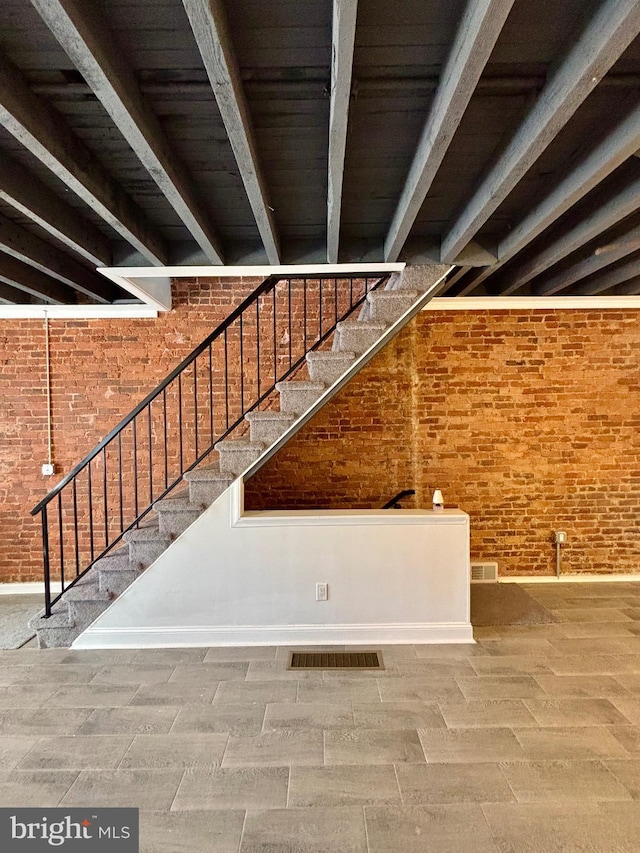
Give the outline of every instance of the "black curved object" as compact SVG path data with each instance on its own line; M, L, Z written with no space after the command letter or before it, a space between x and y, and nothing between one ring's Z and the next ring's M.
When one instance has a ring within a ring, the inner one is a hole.
M409 496L414 496L416 492L412 489L407 490L402 490L385 504L383 505L382 509L398 509L402 508L400 505L400 501Z

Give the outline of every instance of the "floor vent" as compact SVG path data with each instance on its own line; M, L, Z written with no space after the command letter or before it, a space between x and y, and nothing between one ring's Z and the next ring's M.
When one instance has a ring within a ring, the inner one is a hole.
M498 566L497 562L471 562L471 583L484 583L497 582L498 578Z
M290 653L288 669L354 669L358 670L369 669L384 669L381 652L371 651L345 652L294 652Z

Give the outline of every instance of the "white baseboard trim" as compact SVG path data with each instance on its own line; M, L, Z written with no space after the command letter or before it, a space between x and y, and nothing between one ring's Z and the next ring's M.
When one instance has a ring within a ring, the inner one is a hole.
M21 583L0 583L0 595L39 594L44 595L45 588L43 582L23 582ZM51 583L51 593L57 595L61 590L61 583Z
M623 574L624 573L599 575L593 574L568 574L561 574L559 578L555 576L524 576L502 577L498 579L498 583L518 583L525 584L548 583L580 583L635 582L640 581L640 574L635 573Z
M153 628L89 628L74 641L72 647L83 649L114 648L155 648L283 645L288 646L303 645L424 644L475 643L471 623L449 623L429 624L417 623L413 624L324 625L226 626L194 626L190 627L172 626Z

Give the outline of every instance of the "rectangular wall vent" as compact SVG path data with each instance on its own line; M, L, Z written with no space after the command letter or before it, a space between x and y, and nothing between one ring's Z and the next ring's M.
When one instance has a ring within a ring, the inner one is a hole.
M372 651L344 652L294 652L290 653L288 669L384 669L381 652Z
M471 562L471 583L486 583L497 582L498 578L498 566L497 562Z

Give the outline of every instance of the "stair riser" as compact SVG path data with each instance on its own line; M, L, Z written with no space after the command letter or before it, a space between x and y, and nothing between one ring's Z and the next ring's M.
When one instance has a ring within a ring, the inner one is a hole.
M321 382L328 386L339 379L349 368L353 363L353 359L340 359L330 360L316 359L308 361L308 369L311 380Z
M68 602L68 607L70 619L75 622L76 635L95 620L99 616L104 612L111 603L110 599L109 601L72 601Z
M317 400L323 392L312 391L304 389L295 389L295 382L290 382L292 388L280 391L280 410L289 413L299 416L308 410Z
M38 649L64 648L69 648L79 633L77 626L70 626L67 628L58 627L54 628L41 628L37 629Z
M260 451L249 449L244 449L240 451L234 450L228 450L224 447L218 447L220 462L220 471L226 473L233 474L235 477L241 474L260 456Z
M159 528L161 533L172 536L178 536L182 533L199 517L200 513L198 510L185 512L167 511L159 511Z
M152 564L164 551L167 547L167 543L163 541L153 540L146 540L148 541L130 542L130 558L133 563L138 563L145 568Z
M350 328L347 330L343 329L339 330L336 334L334 343L336 351L345 351L354 352L358 355L362 354L378 340L382 332L374 330L364 329Z
M252 421L250 428L250 441L260 443L265 446L269 446L279 439L289 427L291 423L277 420L271 421Z
M390 324L394 322L411 307L414 301L412 298L385 298L382 296L372 298L369 307L370 311L369 318L374 321L382 321Z
M189 489L190 501L193 503L201 503L207 506L211 505L228 487L228 483L224 481L206 481L194 481L189 483Z
M115 596L120 595L141 573L135 570L127 571L123 570L115 571L101 570L99 574L99 587L101 591L111 593Z

